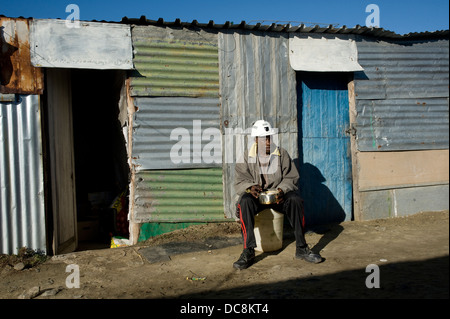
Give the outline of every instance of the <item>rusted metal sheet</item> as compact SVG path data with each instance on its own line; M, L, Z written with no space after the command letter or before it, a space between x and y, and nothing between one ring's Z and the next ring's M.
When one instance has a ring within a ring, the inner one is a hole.
M0 93L21 94L42 94L44 87L43 73L41 69L32 66L30 58L29 29L29 20L20 18L12 18L0 17Z

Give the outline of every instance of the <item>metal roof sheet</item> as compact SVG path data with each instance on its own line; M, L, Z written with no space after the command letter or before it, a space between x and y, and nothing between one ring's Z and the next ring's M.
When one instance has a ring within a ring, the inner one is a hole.
M307 33L347 34L354 34L382 38L404 40L408 40L436 38L449 38L450 34L450 30L441 30L417 32L413 32L405 34L399 34L395 32L381 28L368 27L359 25L352 27L343 26L338 28L336 24L326 24L300 23L296 25L289 23L278 23L274 22L269 24L258 23L252 24L242 21L239 23L235 23L228 21L222 24L215 23L213 20L209 20L208 23L200 23L196 20L189 22L178 19L174 21L166 21L162 18L155 20L148 19L143 15L139 18L129 18L125 16L119 21L89 20L90 22L117 23L139 25L149 25L169 27L185 27L211 29L215 30L228 29L240 29L252 31L290 32ZM1 18L5 15L0 15ZM29 19L33 19L31 16Z
M150 20L142 15L139 19L133 18L123 17L121 23L140 25L149 25L169 27L203 28L207 29L220 30L226 29L231 30L241 30L271 32L280 32L313 33L340 34L352 34L368 36L379 38L384 38L404 40L408 40L426 38L449 38L449 30L443 30L419 32L414 32L402 35L383 28L376 28L357 25L351 29L346 26L338 27L334 24L307 24L303 23L296 25L289 23L281 24L274 22L267 25L262 23L250 24L245 21L238 23L227 21L223 24L216 24L212 19L207 23L200 23L196 20L189 22L184 22L179 19L172 21L166 21L162 18L155 20Z

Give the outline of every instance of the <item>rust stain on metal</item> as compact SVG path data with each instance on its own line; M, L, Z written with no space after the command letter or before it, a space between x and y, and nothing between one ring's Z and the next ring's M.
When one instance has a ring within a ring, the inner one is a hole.
M12 18L0 17L0 93L9 94L42 94L44 87L43 73L40 68L36 68L31 65L30 55L29 34L29 20L21 18Z

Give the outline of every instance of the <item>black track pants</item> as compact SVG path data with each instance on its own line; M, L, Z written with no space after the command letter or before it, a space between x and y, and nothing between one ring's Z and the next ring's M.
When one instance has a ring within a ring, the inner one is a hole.
M254 233L254 216L259 212L267 208L271 208L287 216L290 223L294 230L295 237L297 246L302 247L306 246L306 243L304 235L304 224L303 201L299 195L294 192L289 192L284 195L284 202L277 205L261 205L258 200L248 193L244 194L237 205L237 213L240 220L241 228L244 244L244 248L256 248L256 241Z

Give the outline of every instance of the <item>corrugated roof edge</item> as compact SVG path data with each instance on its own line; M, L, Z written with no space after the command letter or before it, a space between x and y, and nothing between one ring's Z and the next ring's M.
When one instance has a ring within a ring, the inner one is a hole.
M331 24L325 27L317 25L311 27L304 24L297 25L285 24L279 24L273 23L269 25L264 25L260 23L252 25L242 21L238 24L228 21L223 24L216 24L212 19L207 23L200 23L196 20L189 22L182 22L179 18L171 22L166 21L162 18L155 20L150 20L142 15L139 19L133 18L123 17L121 21L90 20L86 22L117 23L139 25L149 25L171 27L201 28L206 29L221 30L225 29L234 30L238 29L252 31L303 33L350 34L369 36L379 38L403 40L438 39L449 39L450 34L449 30L442 30L418 32L414 32L402 35L382 28L376 28L357 25L353 28L349 28L345 25L337 29ZM1 14L0 17L7 17ZM32 16L26 19L33 19ZM24 18L22 16L18 18Z
M123 17L121 23L140 25L149 25L171 27L191 27L207 29L220 30L226 29L231 30L265 31L265 32L314 33L339 34L352 34L376 37L377 38L383 38L403 40L428 39L449 39L449 30L415 32L401 35L391 31L380 28L367 27L358 25L352 28L348 28L344 26L336 28L331 24L327 26L322 26L318 25L312 26L307 26L304 24L297 25L285 24L279 24L273 23L269 25L264 25L260 23L252 25L242 21L237 24L228 21L223 24L216 24L212 19L207 23L200 23L196 20L189 22L182 22L179 18L172 22L164 21L163 17L156 20L150 20L143 16L138 19L134 18Z

